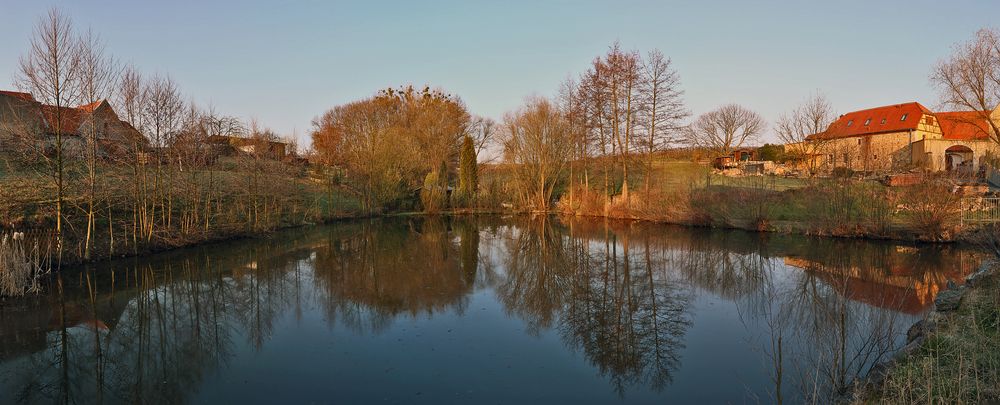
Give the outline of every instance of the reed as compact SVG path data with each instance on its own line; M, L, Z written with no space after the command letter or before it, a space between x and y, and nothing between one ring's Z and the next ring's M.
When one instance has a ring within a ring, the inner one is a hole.
M17 296L40 291L40 277L48 273L50 268L49 255L41 249L37 240L32 243L27 241L24 234L19 232L0 234L0 297Z

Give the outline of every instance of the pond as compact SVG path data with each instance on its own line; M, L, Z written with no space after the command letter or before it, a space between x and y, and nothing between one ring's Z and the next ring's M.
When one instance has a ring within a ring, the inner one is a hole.
M906 329L929 309L937 292L979 267L982 254L955 246L913 245L689 228L642 223L533 217L468 217L367 219L279 232L268 238L219 243L146 257L117 260L53 276L44 294L4 302L0 310L0 403L94 402L205 403L502 403L799 402L828 397L904 343Z

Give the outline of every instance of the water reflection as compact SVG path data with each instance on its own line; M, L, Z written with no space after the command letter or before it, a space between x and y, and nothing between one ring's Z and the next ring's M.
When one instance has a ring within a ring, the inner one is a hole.
M897 347L906 328L949 280L958 280L979 265L980 253L952 247L927 247L679 228L627 222L563 221L548 217L520 218L474 217L460 218L366 220L282 233L269 240L233 242L169 253L146 260L125 260L53 278L47 295L5 302L0 314L0 402L133 402L178 403L237 393L259 399L288 399L296 383L276 378L266 387L234 386L241 364L254 364L265 353L282 353L268 358L268 366L297 368L310 377L344 371L343 356L363 355L357 382L333 381L312 390L373 395L387 391L406 402L440 402L453 383L446 377L414 398L404 384L363 369L364 363L385 361L390 369L436 370L479 390L463 392L468 400L563 398L578 392L580 402L605 402L610 398L639 401L659 398L778 402L828 398ZM336 338L340 346L305 364L294 363L308 348ZM540 351L537 360L520 356L551 339L558 341L562 351ZM501 344L475 349L460 344L480 341L485 329ZM549 390L516 383L527 377L547 379ZM532 360L557 371L531 375ZM443 359L441 366L414 359L418 354ZM682 384L706 373L716 376L712 381ZM488 358L478 365L446 359ZM422 347L403 340L425 334ZM326 332L311 332L316 321L325 324ZM364 383L381 385L378 391L363 391ZM433 347L447 336L451 344ZM350 398L322 396L326 401Z
M449 222L438 219L427 221L418 220L363 222L344 225L332 228L316 251L312 263L315 285L329 320L338 320L358 332L379 332L388 327L393 319L402 314L413 316L423 314L430 315L451 308L463 313L467 295L473 287L476 271L478 236L471 224L455 225L461 229L457 233ZM457 245L453 239L456 233L461 235Z

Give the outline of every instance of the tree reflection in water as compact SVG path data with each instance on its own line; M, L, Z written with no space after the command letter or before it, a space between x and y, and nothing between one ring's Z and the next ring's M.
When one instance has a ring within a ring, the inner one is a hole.
M507 315L523 322L528 335L556 335L567 349L581 354L621 397L634 388L668 392L685 361L685 337L698 323L697 297L707 294L735 304L752 349L761 352L762 372L770 376L771 387L750 387L748 395L766 403L826 399L896 348L907 322L927 308L948 279L957 280L979 265L980 254L951 247L924 247L679 228L637 223L481 216L464 218L406 218L351 221L330 226L284 232L268 240L233 242L173 252L148 259L122 260L56 276L45 295L5 302L0 311L0 402L138 402L177 403L191 400L210 375L226 368L235 353L264 350L288 317L299 322L316 310L333 330L340 327L359 335L388 333L397 319L429 318L447 314L466 315L473 293L490 290Z
M580 348L603 373L609 376L616 390L622 396L627 387L639 384L648 385L659 391L672 381L672 374L680 365L679 350L683 348L683 337L691 322L688 310L692 295L690 289L667 270L662 252L653 250L648 234L633 242L628 232L622 232L620 240L606 225L604 231L596 235L588 235L586 230L573 227L569 233L575 257L580 259L573 263L574 275L572 304L566 308L561 328L565 341ZM598 249L587 248L594 242L598 243Z

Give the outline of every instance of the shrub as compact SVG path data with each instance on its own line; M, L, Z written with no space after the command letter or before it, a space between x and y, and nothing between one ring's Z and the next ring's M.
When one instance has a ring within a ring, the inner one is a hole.
M900 201L906 213L906 220L909 225L919 232L919 236L925 239L936 240L942 239L950 226L954 224L961 213L961 196L954 192L951 185L943 180L931 180L923 183L907 187L901 189Z
M439 212L444 208L446 196L446 189L440 183L437 171L431 171L425 178L424 184L420 194L422 204L425 212L431 214L435 214Z
M848 178L853 177L854 171L847 167L837 167L832 170L832 176L836 178Z
M734 226L743 225L749 228L763 231L769 229L776 206L783 204L782 197L780 193L770 189L764 177L749 178L744 187L714 186L690 192L689 207L692 223L700 225Z
M892 219L894 198L886 188L876 183L851 181L843 180L810 187L804 193L808 214L807 218L814 233L843 236L849 236L869 233L878 235L887 233Z
M783 162L787 158L785 149L783 145L766 144L758 148L758 160L766 161Z

